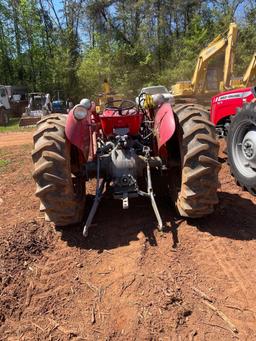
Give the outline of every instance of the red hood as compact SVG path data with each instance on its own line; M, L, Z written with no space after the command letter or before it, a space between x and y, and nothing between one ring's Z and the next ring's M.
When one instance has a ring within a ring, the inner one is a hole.
M244 93L249 92L253 93L253 88L251 87L246 87L248 88L243 88L235 89L223 92L220 93L212 97L212 101L217 98L221 96L223 96L233 94L240 94Z
M228 98L226 97L227 95L230 99L234 98L233 99L241 97L247 97L253 94L255 97L255 88L251 87L247 87L249 88L236 89L223 92L221 92L218 94L212 97L212 103L214 103L217 101L218 101Z

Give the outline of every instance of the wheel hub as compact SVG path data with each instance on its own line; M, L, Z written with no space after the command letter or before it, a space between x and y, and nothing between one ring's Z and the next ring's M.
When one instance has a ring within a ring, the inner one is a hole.
M244 156L248 162L251 168L256 168L256 131L254 130L252 130L245 134L243 141L242 142L242 151Z

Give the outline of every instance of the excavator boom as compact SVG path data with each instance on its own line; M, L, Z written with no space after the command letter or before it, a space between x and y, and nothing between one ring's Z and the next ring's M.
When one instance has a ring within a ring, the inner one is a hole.
M233 73L234 59L234 52L236 44L237 38L238 29L236 24L231 22L230 26L229 31L227 38L227 44L225 54L224 68L223 83L221 83L219 87L220 91L230 89L230 83L231 77Z
M209 46L201 51L199 55L194 73L191 82L192 87L194 92L196 92L200 90L202 83L204 83L206 77L207 69L207 64L209 60L213 58L216 54L220 53L226 45L226 39L220 36L218 36L219 38L214 40L214 43L209 44Z
M191 82L180 82L176 84L172 87L172 91L175 96L180 96L180 97L189 95L194 96L205 93L209 92L206 86L206 82L208 67L210 62L214 60L217 55L224 51L225 56L224 61L222 75L223 73L222 79L218 83L218 87L215 91L226 89L230 87L230 80L232 72L233 72L234 50L236 44L237 36L238 29L236 23L230 23L229 30L222 34L217 36L209 45L200 52L195 69Z

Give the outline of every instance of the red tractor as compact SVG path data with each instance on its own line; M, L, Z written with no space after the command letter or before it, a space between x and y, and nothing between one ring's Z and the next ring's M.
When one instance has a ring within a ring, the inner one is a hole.
M96 178L96 191L94 201L84 226L83 235L87 237L89 228L105 190L121 201L124 209L129 208L129 199L140 196L144 196L150 199L158 224L159 229L163 230L163 223L155 200L154 189L158 189L161 183L175 205L179 214L185 217L197 218L211 213L218 201L217 194L219 164L217 160L218 150L214 127L209 120L208 113L201 106L188 104L176 106L173 110L171 97L158 92L160 87L144 88L136 103L129 100L118 100L106 103L104 110L100 114L96 113L95 104L86 98L71 110L67 116L56 114L52 114L42 119L34 136L34 149L32 156L35 167L33 176L37 185L36 194L40 200L40 210L45 212L46 219L61 227L82 222L86 197L86 182Z
M251 194L256 195L256 87L249 87L251 88L236 89L219 94L212 98L211 109L211 121L216 125L217 135L227 137L227 148L228 160L232 174L235 178L237 182L243 189L248 190Z

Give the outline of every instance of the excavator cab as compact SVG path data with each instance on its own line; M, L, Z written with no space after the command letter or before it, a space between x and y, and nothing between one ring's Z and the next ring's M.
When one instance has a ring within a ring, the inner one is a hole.
M209 67L207 71L206 80L206 84L205 86L207 91L218 91L219 87L220 80L221 80L219 71L217 68L213 67Z
M207 67L206 76L205 89L205 93L215 94L216 93L225 88L223 78L224 80L224 73L223 66L225 62L225 53L221 53L215 57L214 60L210 61Z

